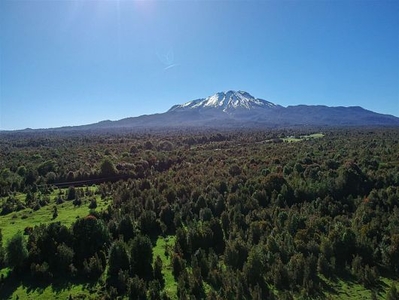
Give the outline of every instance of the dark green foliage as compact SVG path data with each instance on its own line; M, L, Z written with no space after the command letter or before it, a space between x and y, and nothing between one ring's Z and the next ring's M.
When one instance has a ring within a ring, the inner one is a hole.
M329 263L323 254L320 254L318 258L317 265L317 272L325 276L325 277L329 277L329 276L331 273L330 267Z
M28 252L26 247L26 243L21 232L17 232L7 243L5 249L5 254L6 262L8 266L18 272L20 268L26 263L26 259L28 258Z
M302 253L298 253L300 254L295 254L291 257L289 262L287 266L288 272L288 274L291 280L290 281L291 287L294 291L297 285L302 285L304 278L305 265L306 265L305 259Z
M129 299L132 299L143 300L147 299L147 289L145 283L145 281L137 276L135 276L128 280L128 292L127 292Z
M1 206L1 210L0 214L3 215L5 215L15 211L19 211L25 208L25 205L19 200L12 197L8 197L2 204Z
M130 263L128 254L127 249L127 245L122 241L117 240L113 243L110 250L108 265L108 273L109 277L113 278L117 277L120 270L125 271L129 271L130 267Z
M229 174L232 176L237 176L241 174L241 170L239 166L237 165L232 165L229 169Z
M197 299L201 299L205 297L205 291L203 283L203 281L200 270L197 266L196 268L193 268L192 273L189 277L189 283L190 295L192 295Z
M363 195L367 194L370 190L371 185L367 177L355 162L349 161L342 167L340 175L340 182L343 195Z
M386 297L387 300L395 300L399 299L399 293L397 289L395 284L392 284L391 287L390 287Z
M57 170L57 165L55 161L53 160L48 160L39 165L37 170L39 175L41 176L45 176L46 175L50 172L56 172Z
M203 133L139 134L126 133L65 137L53 136L31 139L6 137L0 140L0 180L1 214L16 213L14 218L29 217L29 213L18 214L21 209L48 209L56 221L61 220L62 200L73 200L75 205L95 209L90 216L78 219L69 229L57 223L26 229L28 256L15 266L38 281L50 283L61 278L65 281L90 279L100 286L100 294L106 298L161 299L171 292L170 271L176 279L178 298L241 299L272 299L271 291L280 299L328 297L329 284L349 278L376 292L371 297L384 295L379 273L394 277L399 274L399 180L398 169L399 137L397 129L355 129L327 130L323 138L290 143L272 143L282 137L308 135L309 129L297 129L277 131ZM163 254L153 260L152 249L159 238L165 241L168 234L175 240L162 250L171 263L166 266ZM50 197L53 188L50 183L72 186ZM389 300L398 298L394 285L388 293ZM109 207L97 207L99 196ZM45 208L54 199L58 209Z
M176 280L177 279L180 277L180 276L185 267L184 261L180 256L179 254L174 253L171 259L172 269L172 273Z
M201 277L206 279L208 277L210 269L210 265L211 259L208 259L208 257L206 254L206 252L200 249L194 254L194 256L191 260L191 265L199 269L200 271Z
M25 178L25 182L24 182L26 186L32 185L36 182L38 175L36 170L33 170L29 168L26 173Z
M100 258L98 254L96 252L96 254L88 259L83 260L83 274L87 276L87 278L92 279L97 279L100 277L104 270L103 262Z
M58 217L58 210L57 206L54 206L53 209L52 219L54 220L55 219Z
M124 241L127 242L135 236L135 231L132 220L129 215L127 215L123 217L119 224L118 229L118 233L123 236Z
M96 199L91 199L93 200L90 200L89 208L92 209L98 208L97 207L97 203Z
M162 289L161 285L158 280L154 280L149 283L148 292L148 298L152 300L152 299L157 300L161 300L161 295Z
M64 243L62 243L57 246L57 250L56 255L57 255L56 264L56 270L60 272L66 272L70 271L70 267L73 263L74 253L73 249L68 246Z
M286 267L285 267L280 258L277 258L274 263L272 267L271 275L271 279L275 287L279 289L284 289L288 288L290 281Z
M145 210L140 217L139 220L140 227L142 234L151 236L155 236L160 233L160 227L158 222L156 216L155 212L149 210Z
M224 253L224 259L226 264L234 269L238 269L241 270L247 258L248 254L248 248L242 240L232 240L234 241L229 241L226 246L226 249Z
M46 282L50 282L53 277L53 275L50 270L49 266L47 262L43 262L42 264L38 264L32 263L30 269L32 277L38 280Z
M183 271L179 276L177 280L178 284L177 289L177 295L179 299L187 299L190 293L190 281L189 272L188 274L187 270L183 270Z
M76 197L76 191L75 187L71 186L72 187L69 187L67 195L67 200L74 200Z
M110 287L110 291L112 291L114 287L115 288L116 294L125 294L127 291L129 283L129 280L130 276L128 271L119 270L118 274L116 278L109 278L108 282Z
M72 231L74 239L75 258L77 266L82 265L84 260L90 259L103 250L106 250L110 244L111 240L110 234L107 227L102 220L100 220L90 214L89 216L79 219L74 223L72 227Z
M263 250L263 247L255 246L251 250L245 263L243 268L243 272L249 286L257 291L256 293L261 295L262 294L266 294L268 291L264 276L268 270L268 267L266 261L266 254Z
M389 245L386 246L384 250L385 250L384 256L386 265L397 274L399 274L399 233L395 233L390 236L390 241Z
M2 232L0 228L0 268L3 268L5 264L5 251L3 247L3 241Z
M152 266L153 256L152 245L151 241L148 236L138 235L132 240L130 256L130 267L131 273L140 277L141 278L147 279L152 277Z
M46 225L42 224L42 225L34 227L30 235L29 234L28 245L30 263L41 266L44 263L52 274L58 274L56 273L64 274L70 271L70 266L73 262L74 256L74 252L72 243L73 239L72 235L69 229L57 222Z
M225 244L222 227L219 220L217 219L212 219L209 226L212 233L212 237L210 243L211 243L210 247L218 254L222 254L223 253L225 248Z
M180 253L178 254L182 255L187 258L191 256L191 252L189 248L188 241L187 231L182 228L178 228L176 232L175 252Z
M110 159L107 158L103 160L100 167L100 172L101 176L107 177L111 177L116 175L117 173L117 171L113 163Z
M165 280L162 273L163 265L161 258L158 256L157 256L154 262L153 273L153 278L158 282L161 287L164 287L165 283Z

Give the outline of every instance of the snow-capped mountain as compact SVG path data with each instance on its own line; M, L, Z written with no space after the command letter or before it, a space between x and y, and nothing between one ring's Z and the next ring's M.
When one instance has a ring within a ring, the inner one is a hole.
M399 126L399 118L389 115L385 115L366 110L360 107L332 107L316 105L301 105L284 107L256 97L244 91L228 91L217 93L208 97L190 101L183 104L175 105L164 113L136 117L123 119L118 121L88 125L92 128L133 128L142 129L157 128L161 129L170 128L238 128L271 127L308 126Z
M199 110L202 109L216 109L221 110L226 113L244 109L245 110L272 108L270 109L281 107L268 101L261 99L256 98L251 95L247 92L243 91L233 91L231 90L226 92L220 92L206 98L199 99L187 102L181 105L176 105L171 108L168 112L175 111L185 111L193 109Z
M95 130L146 130L153 129L162 130L175 128L180 129L186 128L197 129L226 128L230 129L241 128L280 128L296 126L332 126L336 127L349 126L390 126L399 127L399 118L391 115L380 114L358 107L332 107L317 105L300 105L284 107L255 97L244 91L229 91L217 93L211 96L187 102L183 104L175 105L167 111L163 113L127 118L116 121L103 121L98 123L80 126L57 128L62 131Z
M383 126L399 125L399 118L393 116L380 114L366 110L360 107L332 107L317 105L300 105L284 107L262 99L256 98L247 92L243 91L228 91L226 92L220 92L208 97L190 101L180 105L175 105L165 113L165 117L169 116L173 116L173 123L185 126L221 126L228 127L243 126L247 127L266 126L278 126L282 127L287 126L366 126L364 125L376 126L385 125Z

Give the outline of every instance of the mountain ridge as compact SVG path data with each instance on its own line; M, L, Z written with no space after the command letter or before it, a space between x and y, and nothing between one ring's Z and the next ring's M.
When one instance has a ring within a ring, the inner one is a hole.
M303 104L284 107L260 98L256 98L247 92L241 90L237 91L230 90L225 92L219 92L205 98L201 98L175 105L165 112L126 118L114 121L104 120L93 124L44 129L36 129L32 131L39 130L72 131L89 130L125 129L132 130L187 128L255 128L270 127L315 126L328 126L332 127L355 126L399 126L399 118L391 115L377 113L358 106L343 106L307 105Z

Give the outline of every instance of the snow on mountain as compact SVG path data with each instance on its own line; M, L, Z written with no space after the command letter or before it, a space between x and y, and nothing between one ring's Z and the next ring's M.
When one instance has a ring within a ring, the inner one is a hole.
M233 111L238 109L242 109L249 110L259 108L275 108L280 107L266 100L256 98L244 91L228 91L226 92L220 92L206 98L199 99L187 102L181 105L176 105L172 107L169 111L184 111L192 109L203 109L214 108L227 112Z

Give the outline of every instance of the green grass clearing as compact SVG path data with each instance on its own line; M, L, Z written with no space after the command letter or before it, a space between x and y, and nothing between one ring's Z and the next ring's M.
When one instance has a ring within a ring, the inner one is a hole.
M315 138L320 138L324 137L324 134L322 133L316 133L314 134L307 135L302 137L305 138L313 138L317 139Z
M69 227L78 218L87 216L91 209L89 209L89 199L96 198L97 204L96 212L97 211L105 210L112 201L109 199L103 199L98 195L83 197L81 206L74 206L73 201L66 201L61 204L55 204L55 199L58 194L58 190L57 190L50 194L50 203L36 211L29 208L24 209L17 212L13 212L6 215L0 216L0 226L3 237L3 244L19 231L23 232L26 227L33 227L42 224L47 224L53 222L60 222L64 225ZM16 197L22 201L26 198L26 194L17 194ZM54 219L53 218L54 205L57 207L58 216ZM67 188L62 191L66 192Z
M82 204L79 206L74 206L73 201L66 201L61 204L54 204L60 190L55 190L49 195L50 199L49 204L35 211L30 208L25 209L5 215L0 216L0 226L3 237L3 245L5 245L9 239L19 231L23 232L26 227L33 227L42 224L48 224L54 222L59 222L68 227L72 225L78 218L87 216L91 210L89 207L90 199L96 198L97 204L95 211L101 211L106 209L112 201L109 199L101 199L100 195L95 194L91 196L86 196L82 198ZM48 285L36 286L38 285L29 285L29 282L21 282L15 283L15 286L4 286L2 291L0 291L0 299L4 299L3 295L6 294L5 298L14 299L68 299L69 295L82 299L97 299L96 294L101 285L95 284L83 284L80 282L72 283L70 282L66 283L59 280L57 280ZM15 197L20 201L25 202L26 194L18 193ZM58 216L53 220L53 214L54 206L57 207ZM0 273L7 277L8 273L8 268L3 268ZM67 189L62 189L61 193L66 194ZM94 188L88 188L94 191Z
M371 289L369 289L360 284L356 282L351 280L347 280L340 278L336 280L329 280L323 277L321 278L329 288L325 291L324 296L330 299L352 299L359 300L368 299L372 299L373 292L378 299L386 299L389 290L392 283L398 284L398 282L392 280L384 277L380 277L379 284Z
M324 135L323 133L315 133L313 134L300 136L298 137L291 136L281 139L285 142L299 142L304 140L315 139L321 138L325 136Z
M165 287L164 289L167 295L172 299L177 299L177 283L174 278L172 271L170 256L171 251L169 251L169 247L172 248L175 243L175 236L169 236L165 237L159 237L153 250L153 255L154 261L158 255L161 259L163 264L163 273L165 281ZM165 254L168 253L168 255Z
M292 137L289 137L281 139L285 142L290 142L288 143L294 142L298 142L303 140L300 138Z
M8 286L4 286L0 291L0 299L17 299L21 300L42 299L69 299L69 295L76 299L96 299L100 298L98 294L101 286L97 283L87 283L64 281L61 278L47 285L43 284L44 285L31 284L27 281L19 282L10 282Z

